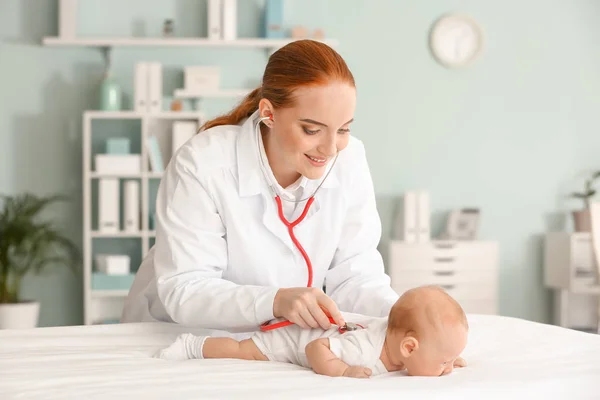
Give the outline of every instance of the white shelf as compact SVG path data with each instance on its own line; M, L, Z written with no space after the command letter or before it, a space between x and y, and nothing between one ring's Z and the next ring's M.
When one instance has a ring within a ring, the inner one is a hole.
M174 97L178 98L187 99L207 98L212 97L212 98L231 97L241 97L245 96L250 93L253 89L226 89L212 92L198 93L190 92L183 89L176 89L174 92Z
M137 232L127 232L121 231L113 233L109 233L96 231L91 231L91 237L94 238L140 238L144 236L145 236L145 232L141 231Z
M202 113L199 111L166 111L158 113L148 113L129 110L119 111L98 111L93 110L89 111L85 111L85 116L91 119L140 119L144 118L167 119L202 119Z
M89 176L93 179L108 178L142 178L143 174L141 173L129 174L107 174L103 173L91 172Z
M92 290L92 297L101 298L123 297L125 297L128 295L129 291L125 290Z
M287 39L244 38L233 40L215 40L204 38L162 38L158 37L154 38L126 38L113 37L97 38L74 38L44 37L43 44L49 46L70 46L103 47L123 46L134 47L155 46L178 47L231 47L254 48L278 48L296 40L291 38ZM328 39L320 41L332 46L337 45L337 40Z

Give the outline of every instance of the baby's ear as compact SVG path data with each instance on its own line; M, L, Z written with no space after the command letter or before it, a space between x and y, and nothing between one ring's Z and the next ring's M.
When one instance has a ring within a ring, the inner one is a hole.
M417 339L411 336L406 336L408 337L403 338L401 344L401 349L402 355L406 358L410 357L419 347L419 343Z

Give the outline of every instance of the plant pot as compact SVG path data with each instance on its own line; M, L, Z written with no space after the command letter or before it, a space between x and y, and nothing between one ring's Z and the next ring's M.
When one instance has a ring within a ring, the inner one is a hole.
M574 230L577 232L591 232L591 215L589 209L585 209L572 212L574 224Z
M35 301L26 301L18 303L0 303L0 329L24 329L35 328L38 324L40 303Z

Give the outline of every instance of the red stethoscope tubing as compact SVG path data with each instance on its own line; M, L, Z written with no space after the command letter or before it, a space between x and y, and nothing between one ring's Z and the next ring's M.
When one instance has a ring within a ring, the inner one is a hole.
M313 279L313 270L311 261L308 255L296 237L293 230L306 216L310 207L314 201L314 197L310 197L307 202L301 215L293 222L289 222L284 216L282 202L279 196L275 197L278 208L278 213L281 220L287 227L291 239L302 255L306 264L308 272L308 278L307 287L311 287ZM267 321L261 327L261 331L268 331L295 324L292 322L287 320L272 324ZM332 317L328 316L331 323L334 323Z

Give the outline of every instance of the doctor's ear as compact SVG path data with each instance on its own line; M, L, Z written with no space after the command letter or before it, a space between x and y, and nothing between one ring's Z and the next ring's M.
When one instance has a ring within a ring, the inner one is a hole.
M263 121L267 126L271 127L271 126L273 119L273 109L272 105L269 100L263 98L259 103L259 112L260 118L269 118Z

